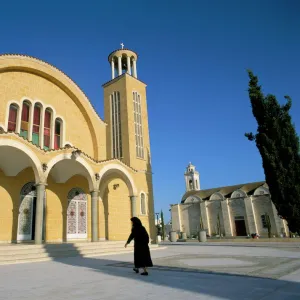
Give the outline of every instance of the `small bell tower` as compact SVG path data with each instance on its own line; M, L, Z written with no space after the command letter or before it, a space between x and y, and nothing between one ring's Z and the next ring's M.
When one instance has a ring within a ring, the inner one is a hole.
M194 191L200 190L200 178L199 173L200 172L196 171L195 166L190 163L192 162L190 162L186 169L186 172L184 173L186 185L186 192L196 190Z

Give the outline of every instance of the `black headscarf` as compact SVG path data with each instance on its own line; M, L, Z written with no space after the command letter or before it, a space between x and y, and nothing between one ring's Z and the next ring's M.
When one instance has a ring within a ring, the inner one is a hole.
M138 227L142 227L142 224L140 219L136 217L132 217L131 220L133 224L133 227L138 228Z

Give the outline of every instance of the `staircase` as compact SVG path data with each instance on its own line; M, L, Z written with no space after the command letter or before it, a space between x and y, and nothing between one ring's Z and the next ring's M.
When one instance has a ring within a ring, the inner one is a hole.
M0 265L8 264L23 263L47 261L54 260L58 258L79 256L82 257L91 257L115 254L128 253L133 252L133 243L126 248L124 248L125 242L121 241L104 241L102 242L93 242L95 243L87 242L70 243L50 244L37 245L29 244L8 244L0 245ZM150 250L158 249L158 245L150 245Z

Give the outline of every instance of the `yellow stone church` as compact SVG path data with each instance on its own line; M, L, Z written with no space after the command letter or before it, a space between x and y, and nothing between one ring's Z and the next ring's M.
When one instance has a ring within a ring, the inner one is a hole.
M154 212L146 91L146 84L137 78L137 53L123 47L111 53L108 58L111 69L111 80L103 84L104 94L104 120L97 114L90 101L77 84L59 69L50 64L36 58L20 55L0 55L0 242L33 242L37 244L55 242L79 241L126 240L131 230L130 218L138 215L154 241L155 237Z

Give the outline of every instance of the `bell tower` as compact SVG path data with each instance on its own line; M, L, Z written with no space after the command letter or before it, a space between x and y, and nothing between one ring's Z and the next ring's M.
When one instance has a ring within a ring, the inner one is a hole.
M103 85L104 91L104 119L107 124L106 145L107 143L107 158L111 159L115 158L119 159L128 165L139 170L146 170L150 164L150 146L148 124L148 117L146 95L146 84L139 80L137 76L137 63L138 57L137 53L129 49L124 48L122 43L121 48L114 51L107 57L111 68L111 80Z
M200 190L200 179L199 172L195 170L195 166L190 163L192 162L190 162L186 169L186 171L184 175L185 177L186 188L186 192L196 190Z

